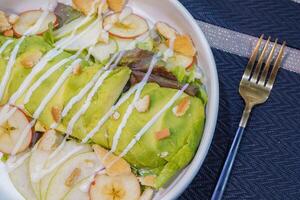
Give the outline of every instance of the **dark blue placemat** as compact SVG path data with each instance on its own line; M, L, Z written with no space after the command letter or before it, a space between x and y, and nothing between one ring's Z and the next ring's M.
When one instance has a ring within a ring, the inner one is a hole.
M291 199L300 199L300 75L286 70L282 69L277 79L276 84L267 103L255 109L250 120L230 178L223 199L268 199L272 200ZM300 49L300 4L287 0L275 0L271 1L253 0L244 1L236 0L180 0L197 19L233 30L251 35L257 36L263 33L281 38L288 41L288 45ZM217 127L210 151L199 173L192 183L179 200L210 199L235 133L242 113L243 102L238 93L239 82L248 59L213 49L216 61L220 83L220 107Z

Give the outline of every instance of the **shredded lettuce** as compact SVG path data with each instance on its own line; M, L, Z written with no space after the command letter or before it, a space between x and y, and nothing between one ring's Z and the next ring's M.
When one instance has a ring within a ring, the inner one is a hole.
M180 66L170 67L170 72L175 76L180 83L190 83L194 82L195 78L195 72L194 67L192 70L188 71L186 71L186 69L184 67Z
M48 31L46 31L43 35L44 40L49 44L52 46L54 45L55 39L54 41L54 36L53 32L54 26L52 22L48 25Z
M143 50L152 51L154 47L154 43L152 38L151 40L150 37L148 40L141 42L140 41L137 45L138 48Z

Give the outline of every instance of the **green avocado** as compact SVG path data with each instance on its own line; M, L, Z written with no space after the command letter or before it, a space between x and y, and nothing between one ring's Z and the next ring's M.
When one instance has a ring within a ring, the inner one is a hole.
M124 158L136 168L145 171L149 171L157 175L155 185L156 189L162 186L181 169L189 163L195 154L201 138L205 119L205 113L204 106L201 100L195 97L190 97L191 103L189 108L183 117L176 117L172 111L173 107L178 104L181 99L188 95L183 94L181 98L166 112L158 120L145 134ZM164 107L177 91L173 89L159 87L158 84L148 83L143 90L141 97L148 95L151 97L150 110L144 113L140 113L135 109L129 119L123 131L117 147L116 154L120 154L139 131L158 111ZM104 124L99 132L94 136L93 141L107 148L112 146L113 137L126 111L128 106L133 101L133 95L118 110L120 117L116 120L111 118ZM156 140L155 133L168 127L172 135L162 140Z
M19 50L15 63L11 72L10 78L6 86L5 91L3 97L0 102L0 104L5 104L14 92L16 92L28 74L31 72L32 68L25 67L22 63L22 60L27 57L26 56L31 54L35 54L36 52L44 54L51 48L48 44L44 42L43 38L39 36L34 36L30 37L26 37L24 41L20 44ZM18 40L14 40L14 42L10 44L2 54L1 56L0 63L0 70L4 73L1 73L0 78L1 81L5 72L7 64L12 51L15 45ZM6 41L5 37L1 36L0 39L0 45L1 45Z

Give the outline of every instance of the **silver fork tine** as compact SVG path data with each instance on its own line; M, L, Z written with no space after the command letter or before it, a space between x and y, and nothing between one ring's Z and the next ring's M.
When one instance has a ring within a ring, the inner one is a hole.
M251 81L256 83L259 76L259 74L261 70L262 65L264 61L265 57L270 41L271 37L268 37L268 38L267 42L266 42L262 52L259 58L258 62L256 66L252 77L251 76Z
M278 39L276 39L274 43L273 47L270 53L264 68L263 70L258 84L263 85L265 85L266 77L267 77L270 66L273 59L273 57L275 50L277 46Z
M276 78L276 76L280 67L283 57L284 51L286 44L286 42L284 42L281 47L280 51L277 57L272 71L269 79L266 85L266 87L270 90L272 89Z
M264 35L261 35L261 36L258 41L254 49L247 65L244 73L242 79L247 79L247 80L249 79L254 65L259 51L259 48L262 42Z

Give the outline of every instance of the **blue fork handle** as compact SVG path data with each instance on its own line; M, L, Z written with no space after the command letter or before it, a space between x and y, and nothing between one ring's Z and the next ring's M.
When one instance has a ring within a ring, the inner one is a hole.
M228 180L236 155L241 141L244 131L245 128L240 126L237 131L235 136L231 147L229 153L227 157L220 176L217 184L211 199L214 200L221 200L223 194L225 189L226 184Z

